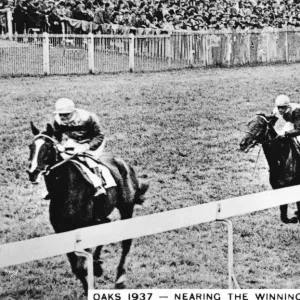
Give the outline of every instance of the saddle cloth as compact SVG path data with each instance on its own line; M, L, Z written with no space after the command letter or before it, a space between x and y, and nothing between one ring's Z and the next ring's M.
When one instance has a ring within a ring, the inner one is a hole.
M95 187L102 187L106 189L108 188L117 186L115 181L109 169L98 161L101 154L104 148L100 146L99 148L93 151L90 150L84 151L91 156L92 157L85 156L77 156L76 159L71 159L71 160L87 181L91 183ZM74 153L83 146L82 144L70 138L66 138L63 142L64 147L68 148L72 148L74 149L67 152L61 153L61 157L64 159L68 159ZM102 174L100 176L96 175L90 170L95 168L100 171L96 173ZM91 157L95 158L95 160L91 158Z
M101 186L102 186L106 189L117 186L115 181L109 169L103 165L99 164L98 163L98 167L100 171L103 178L99 178L99 176L95 175L89 168L82 163L77 160L75 160L71 159L71 160L77 168L82 174L85 179L93 185L94 185L95 180L95 176L97 176L102 182L101 181Z

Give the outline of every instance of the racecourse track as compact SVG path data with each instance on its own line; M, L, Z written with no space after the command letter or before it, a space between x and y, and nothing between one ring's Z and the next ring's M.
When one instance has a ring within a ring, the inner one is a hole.
M41 199L45 192L44 184L31 186L25 172L28 156L28 146L32 138L29 123L31 119L41 129L51 117L55 100L60 97L74 98L78 106L95 111L100 117L103 130L108 138L107 149L122 157L137 169L139 176L151 182L147 203L135 209L135 216L144 215L253 193L270 189L267 165L264 156L260 154L255 172L254 168L259 149L245 155L237 150L248 120L258 111L271 112L274 99L278 94L287 93L296 102L300 102L299 83L299 65L278 65L250 68L212 69L194 69L175 72L97 76L79 76L0 79L1 131L1 167L0 244L53 234L48 215L48 202ZM227 288L227 234L223 225L212 223L136 239L128 258L128 288ZM300 273L299 242L299 225L287 225L280 223L278 208L233 218L235 272L241 288L298 288ZM9 296L16 299L80 299L82 290L80 285L73 275L65 255L0 270L0 299L5 299ZM120 250L119 244L111 244L103 252L105 274L96 281L96 288L112 289ZM113 212L112 219L119 219L118 214Z

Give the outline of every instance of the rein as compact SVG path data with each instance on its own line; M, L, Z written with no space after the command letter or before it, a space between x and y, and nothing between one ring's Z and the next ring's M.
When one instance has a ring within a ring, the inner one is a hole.
M255 173L259 157L260 153L261 153L262 145L266 143L268 143L272 141L277 139L277 137L276 137L273 139L268 140L263 142L259 142L261 141L257 140L257 136L254 136L250 131L247 131L245 132L252 136L252 138L256 141L253 143L253 147L260 143L261 145L258 153L257 156L253 172L251 178L252 180ZM267 124L266 130L263 136L264 138L267 134L267 133L270 128L270 121L267 120L266 117L265 117L261 115L257 115L257 117L263 119Z
M49 175L50 171L57 168L62 165L71 160L75 157L77 156L82 157L88 157L98 163L100 163L100 161L95 158L91 155L87 153L77 153L72 155L66 159L60 162L59 162L51 167L49 167L46 171L46 176ZM67 154L70 154L66 152L64 152Z
M261 145L256 159L256 160L253 172L252 173L251 180L253 180L253 177L255 173L258 161L260 153L261 153L262 146Z
M41 174L45 176L48 176L51 171L59 167L69 161L73 159L74 157L79 156L84 157L88 157L98 163L100 163L100 161L98 160L90 154L86 153L78 153L72 154L65 151L65 152L63 153L70 154L70 157L67 158L62 161L59 162L50 167L48 164L45 169L46 170L41 171ZM51 137L47 135L41 133L35 136L33 141L37 140L38 138L43 137L48 139L53 142L55 149L56 147L57 141L55 140Z
M53 138L47 135L40 133L34 137L33 141L37 140L39 137L44 137L50 140L55 144L57 143Z

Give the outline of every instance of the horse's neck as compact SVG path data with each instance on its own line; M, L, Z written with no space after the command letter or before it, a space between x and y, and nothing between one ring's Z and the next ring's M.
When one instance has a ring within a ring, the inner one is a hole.
M76 193L76 190L79 194L83 194L82 189L89 191L91 190L90 184L84 179L78 170L73 164L72 162L66 162L51 171L49 175L45 179L46 185L49 193L54 195L61 199L65 199L63 200L66 201L70 200L70 195Z
M279 144L278 144L275 142L269 142L269 144L266 140L266 142L262 143L262 147L266 158L268 162L270 169L273 169L278 167L278 162L280 154ZM267 130L267 137L266 135L267 140L274 140L278 135L273 126L269 126L269 127Z
M271 127L270 125L268 132L268 136L270 140L273 139L275 139L278 135L278 134L272 125Z
M95 192L93 186L84 179L77 169L70 161L49 174L46 179L47 188L51 199L50 206L50 217L51 223L56 232L63 232L92 225L95 225L95 220L93 196Z
M267 143L262 145L263 149L263 150L269 166L270 168L270 170L278 169L279 162L281 159L280 154L280 150L278 146L276 148L276 144L272 143Z

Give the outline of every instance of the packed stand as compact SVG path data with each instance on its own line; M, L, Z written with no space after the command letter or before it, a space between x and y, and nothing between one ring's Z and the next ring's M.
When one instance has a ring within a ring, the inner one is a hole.
M10 0L0 0L0 9L9 8L13 9L14 30L19 34L23 33L31 28L35 28L52 33L62 33L62 22L69 24L75 33L97 32L106 33L145 33L152 32L166 33L176 30L201 30L244 29L261 29L267 27L283 28L287 26L292 28L300 27L300 0L259 0L255 2L248 0L231 1L227 0L176 0L162 1L158 0L146 1L119 0L115 2L111 0L75 0L61 0L57 2L53 0L18 0L14 3ZM6 26L2 23L0 18L0 26Z

